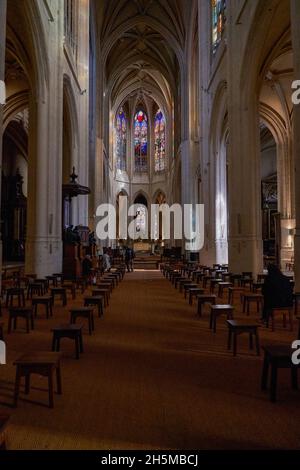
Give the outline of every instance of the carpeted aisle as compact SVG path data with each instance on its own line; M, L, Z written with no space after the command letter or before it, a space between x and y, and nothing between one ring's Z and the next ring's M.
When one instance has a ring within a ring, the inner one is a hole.
M85 351L78 362L73 357L73 344L67 340L62 341L63 358L62 362L63 396L55 396L55 408L51 410L44 406L47 402L46 380L36 376L32 381L33 389L28 397L22 395L17 410L11 409L12 416L8 434L8 449L224 449L297 448L300 444L300 392L291 391L288 371L280 371L278 400L276 404L269 403L268 396L260 391L260 379L262 359L248 353L246 339L239 338L240 353L235 359L226 349L227 330L220 320L216 336L209 330L207 310L200 320L196 315L196 306L190 307L181 294L157 271L140 271L126 275L124 280L112 295L110 305L102 319L96 318L96 332L90 337L85 329L84 342ZM8 353L8 364L0 367L0 402L4 407L12 402L15 369L11 362L22 352L31 349L49 350L51 343L51 326L69 320L68 308L55 307L54 318L47 321L40 312L35 331L27 335L22 330L6 336ZM261 342L284 340L288 342L295 336L281 329L274 333L262 331ZM80 305L82 299L78 298L75 303Z

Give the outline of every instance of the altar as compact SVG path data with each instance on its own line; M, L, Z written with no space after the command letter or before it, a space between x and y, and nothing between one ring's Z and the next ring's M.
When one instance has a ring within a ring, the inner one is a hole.
M133 248L135 252L135 253L140 252L150 252L151 250L151 245L149 242L145 241L138 241L133 243Z

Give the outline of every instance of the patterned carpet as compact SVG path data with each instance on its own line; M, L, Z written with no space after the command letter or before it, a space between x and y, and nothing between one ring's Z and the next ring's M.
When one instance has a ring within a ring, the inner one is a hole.
M73 343L69 340L62 340L62 358L63 396L56 395L54 410L47 408L47 384L45 378L35 376L32 381L33 388L29 396L22 395L17 409L11 408L15 369L12 363L24 350L49 350L51 343L51 327L69 319L68 308L83 303L79 295L75 302L70 299L65 309L56 304L53 319L47 321L42 311L36 322L36 329L28 335L22 329L7 336L8 364L0 367L0 405L11 412L11 420L8 432L8 449L245 449L300 448L300 393L291 389L288 371L281 370L279 376L277 404L270 404L268 394L260 392L261 359L249 352L247 338L239 337L239 354L235 358L226 349L227 330L223 318L218 321L218 330L215 335L208 329L208 310L201 319L197 317L195 304L192 308L179 292L157 271L140 271L127 274L122 282L114 291L103 318L96 317L96 331L91 337L85 328L84 341L85 351L78 362L74 358ZM274 333L261 328L261 343L282 341L289 342L296 336L279 326ZM237 304L237 318L242 315ZM4 318L7 325L7 314L4 309Z

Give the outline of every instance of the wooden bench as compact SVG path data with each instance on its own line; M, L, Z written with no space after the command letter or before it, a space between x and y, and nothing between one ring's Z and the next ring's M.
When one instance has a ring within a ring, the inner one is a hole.
M227 316L227 320L232 319L233 319L233 315L234 307L231 305L224 305L219 304L217 305L211 305L210 321L209 325L210 329L213 329L213 332L216 333L217 319L220 316L224 314Z
M12 322L15 330L17 327L17 318L21 318L25 319L26 325L26 329L27 333L30 333L30 327L33 331L34 327L34 323L33 312L32 308L22 307L14 307L9 309L8 331L8 334L10 334L12 329Z
M276 402L277 388L277 376L279 368L291 368L291 373L292 389L298 389L297 376L297 370L299 366L294 365L291 360L292 354L295 351L288 345L271 345L263 347L264 353L264 359L262 372L261 385L261 390L267 390L269 370L271 366L270 389L270 399L272 402Z
M260 348L258 332L259 324L255 323L250 323L249 321L245 321L227 320L228 332L228 348L230 351L232 343L232 335L233 337L233 355L236 356L237 352L237 336L241 334L245 333L249 334L249 346L252 351L253 348L253 336L255 337L256 345L256 349L257 355L260 355Z
M75 351L76 359L79 359L79 354L83 352L83 345L82 332L83 324L62 324L52 328L53 335L52 346L52 351L60 352L60 340L63 338L68 338L74 340L75 344Z
M95 328L94 323L93 308L87 307L79 307L70 310L70 323L75 325L77 318L86 318L88 321L89 334L91 335Z
M25 377L25 394L29 394L30 390L30 378L31 374L37 374L48 378L49 407L53 409L54 403L53 376L56 372L57 390L57 394L62 394L61 374L60 365L60 354L52 352L35 351L35 352L24 354L13 363L16 367L16 376L14 398L14 406L17 407L20 390L21 377Z

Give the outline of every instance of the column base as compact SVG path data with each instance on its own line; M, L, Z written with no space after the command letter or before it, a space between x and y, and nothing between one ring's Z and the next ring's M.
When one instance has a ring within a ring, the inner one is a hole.
M253 238L248 238L236 237L228 240L229 267L229 271L233 273L239 274L243 272L252 272L254 277L263 270L263 248L261 239Z
M37 238L26 241L25 272L37 274L38 277L44 277L53 273L62 271L63 253L63 248L62 241L57 239Z

